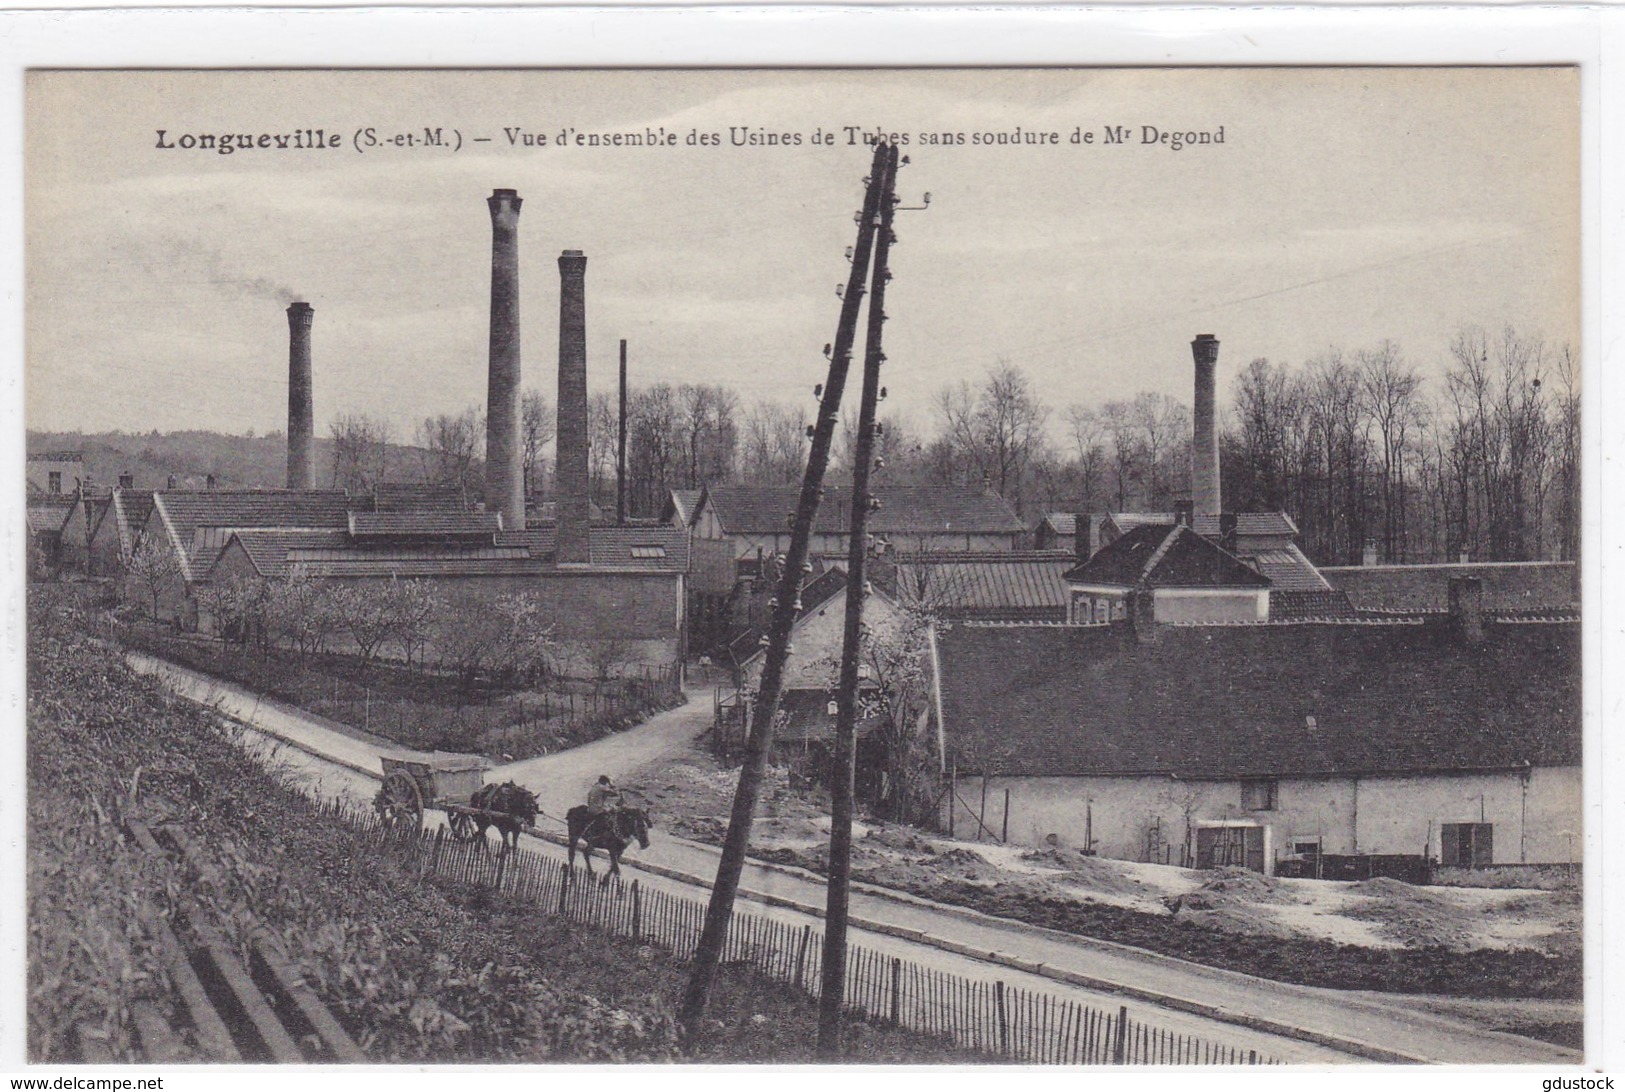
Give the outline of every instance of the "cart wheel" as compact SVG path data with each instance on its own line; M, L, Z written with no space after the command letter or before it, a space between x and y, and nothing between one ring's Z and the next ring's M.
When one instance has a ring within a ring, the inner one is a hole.
M474 817L465 812L454 811L450 814L449 823L450 831L454 839L461 842L473 841L477 837L478 831L477 824Z
M398 770L387 774L374 803L386 829L393 831L408 830L415 832L421 829L423 804L420 791L414 779L407 773Z

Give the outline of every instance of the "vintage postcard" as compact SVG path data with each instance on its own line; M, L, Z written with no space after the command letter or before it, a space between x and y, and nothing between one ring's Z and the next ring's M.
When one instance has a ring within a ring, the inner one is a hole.
M34 1064L654 1062L1109 1066L1576 1065L1586 1060L1587 833L1581 606L1587 362L1582 347L1581 69L1537 66L572 70L36 69L26 73L24 159L28 668L26 1061Z

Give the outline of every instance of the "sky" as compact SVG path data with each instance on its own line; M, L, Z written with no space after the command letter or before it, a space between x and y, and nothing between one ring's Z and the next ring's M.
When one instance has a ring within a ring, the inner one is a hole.
M744 399L811 400L833 334L870 153L848 127L909 135L899 187L904 206L930 205L899 215L886 304L887 408L928 424L936 391L1005 361L1027 371L1046 406L1093 405L1148 389L1190 401L1190 338L1208 332L1221 339L1221 393L1253 357L1297 365L1334 347L1352 351L1392 339L1425 376L1437 378L1461 326L1513 327L1579 345L1579 83L1571 68L1362 69L1025 69L842 71L30 72L26 88L27 423L31 429L269 431L286 427L288 300L312 303L316 429L352 412L385 418L403 441L423 417L484 402L491 230L485 199L498 186L519 191L524 385L555 394L560 250L586 252L589 386L613 390L619 339L627 339L632 383L717 382ZM285 134L320 128L338 147L218 153L179 146L183 134ZM557 146L562 132L676 134L676 146ZM1147 127L1216 138L1187 148L1145 141ZM1019 132L1056 133L1055 144L975 143ZM732 144L743 132L799 135L800 144ZM449 146L424 147L424 129L438 127Z

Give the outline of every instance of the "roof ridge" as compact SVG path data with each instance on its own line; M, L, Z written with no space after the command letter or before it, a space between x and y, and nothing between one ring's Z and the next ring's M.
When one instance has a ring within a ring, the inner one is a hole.
M1183 524L1175 524L1154 551L1142 568L1137 585L1144 585L1149 579L1151 573L1171 548L1174 542L1185 528Z

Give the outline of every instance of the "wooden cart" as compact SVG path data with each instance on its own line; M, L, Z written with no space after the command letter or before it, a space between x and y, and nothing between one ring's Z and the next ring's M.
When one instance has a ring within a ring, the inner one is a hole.
M483 786L485 770L492 764L482 756L441 752L423 754L388 754L380 756L384 778L373 804L387 827L415 830L421 829L424 809L436 808L446 812L453 837L463 840L475 838L480 810L470 806L471 797Z

